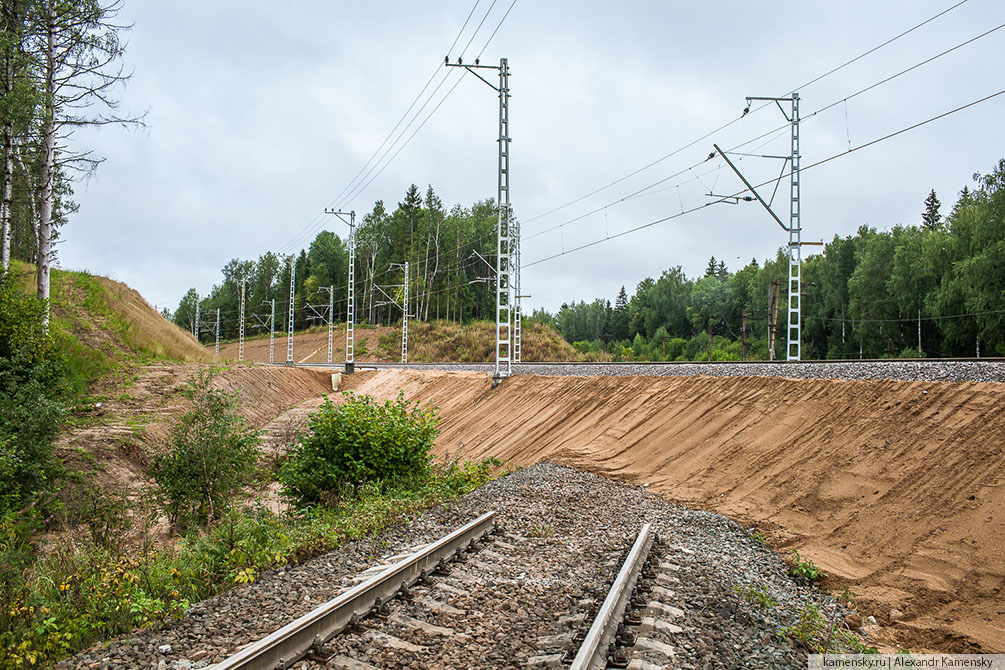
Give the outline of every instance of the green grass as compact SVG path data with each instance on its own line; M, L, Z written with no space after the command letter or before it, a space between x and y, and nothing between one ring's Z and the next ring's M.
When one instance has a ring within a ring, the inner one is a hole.
M90 522L93 538L62 542L40 555L33 543L36 528L26 528L14 515L0 520L0 668L39 667L138 627L150 626L165 618L181 616L191 603L222 592L235 584L255 581L267 570L296 563L396 524L435 504L446 502L492 479L495 462L451 463L434 466L429 479L406 488L364 486L336 507L277 514L260 507L236 510L206 532L191 534L175 549L156 549L149 543L142 549L128 554L112 549L118 544L99 534L118 527L114 516L124 510L107 506L100 495Z

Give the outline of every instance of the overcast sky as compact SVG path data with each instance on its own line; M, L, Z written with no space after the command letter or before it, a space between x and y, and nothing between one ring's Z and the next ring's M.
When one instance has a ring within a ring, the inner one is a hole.
M121 19L133 23L125 62L135 74L120 95L125 112L147 112L145 129L81 131L79 141L107 158L92 178L76 187L80 210L61 233L60 264L126 281L155 306L174 308L190 286L204 294L223 279L220 270L231 258L252 259L269 250L291 252L308 245L319 223L344 236L346 231L320 213L332 203L365 215L379 198L393 210L410 184L432 185L445 203L467 205L496 195L497 95L459 68L438 68L473 7L474 0L372 2L221 0L211 2L126 0ZM1005 22L1005 1L973 0L812 85L802 85L959 2L952 0L620 2L518 0L481 57L483 64L509 58L511 77L512 203L523 224L524 265L708 202L706 193L735 194L743 184L718 158L702 163L714 144L730 149L785 124L777 107L760 110L627 180L546 216L541 216L677 150L740 116L747 96L783 96L799 86L803 167L1001 90L1005 28L846 101L840 100ZM806 171L801 177L804 241L851 234L863 223L882 229L919 222L925 196L934 187L947 214L959 190L1005 155L1005 95ZM525 309L605 297L679 264L690 277L701 273L712 254L732 269L773 255L788 237L757 203L719 204L524 269ZM370 185L350 201L335 200L375 151L434 72L446 79L418 122L461 80L424 127ZM497 0L463 55L468 63L480 52L513 0ZM740 169L756 184L778 175L777 160L736 157ZM789 134L784 129L742 149L757 154L788 154ZM481 0L451 55L456 60L493 2ZM619 199L665 179L643 195L618 203ZM785 213L786 182L775 203Z

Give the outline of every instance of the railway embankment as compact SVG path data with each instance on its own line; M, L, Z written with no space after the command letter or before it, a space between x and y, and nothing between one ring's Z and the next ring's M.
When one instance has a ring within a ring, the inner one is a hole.
M469 458L496 457L518 467L549 460L639 485L672 501L721 513L762 530L779 552L797 549L830 574L827 587L852 590L891 640L909 648L1005 650L1005 609L1001 607L1005 562L1000 550L1005 540L1005 386L999 383L777 378L768 377L514 376L493 390L486 375L472 372L384 370L359 374L347 381L356 391L380 398L399 394L438 406L442 418L437 450Z

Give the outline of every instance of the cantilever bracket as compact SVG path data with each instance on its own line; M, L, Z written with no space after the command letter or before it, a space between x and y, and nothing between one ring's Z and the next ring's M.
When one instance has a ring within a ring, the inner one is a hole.
M487 69L494 69L498 70L499 66L490 66L484 65L470 66L465 64L445 62L446 67L462 67L482 81L496 92L499 92L499 88L487 80L474 70L475 67Z
M762 205L783 230L790 233L790 230L775 213L770 206L735 166L717 144L713 144L715 149L734 172L739 177L746 187Z

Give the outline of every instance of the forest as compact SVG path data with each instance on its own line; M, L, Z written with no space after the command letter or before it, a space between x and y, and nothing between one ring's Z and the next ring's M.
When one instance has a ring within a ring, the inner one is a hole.
M885 231L863 226L853 235L833 238L822 250L803 259L802 359L1005 356L1005 159L988 174L975 174L973 187L964 187L946 217L934 190L918 208L923 210L919 226L898 226ZM583 354L603 354L615 360L725 360L785 358L787 255L780 248L775 258L731 270L712 257L702 277L686 277L679 265L640 282L631 296L623 287L613 302L608 299L563 304L555 316L539 309L525 317L550 322ZM495 244L495 205L491 199L447 210L430 185L424 194L413 183L392 212L379 200L356 228L357 321L388 324L401 320L405 261L409 264L409 318L463 322L494 318L491 261ZM284 331L288 318L290 271L294 271L294 329L323 324L332 303L336 322L345 318L348 262L348 225L340 235L324 229L296 256L267 252L255 260L231 260L223 269L224 280L203 297L191 288L169 319L194 333L198 303L202 340L212 341L219 309L221 339L238 336L241 286L244 282L248 336L267 326L274 299L276 331Z
M392 213L380 200L356 225L356 319L360 322L389 324L401 320L406 261L409 265L409 316L421 320L445 319L457 322L494 318L494 288L490 263L495 251L496 208L492 199L475 203L469 208L457 204L448 211L430 185L424 195L413 183ZM201 339L208 342L215 331L216 309L220 310L220 335L224 340L238 337L241 289L244 284L247 334L254 335L254 327L267 328L275 300L275 330L285 332L288 316L291 265L294 273L294 331L323 323L332 304L336 321L347 318L348 226L333 217L332 221L343 227L342 235L322 229L307 248L292 256L267 251L256 260L231 260L223 269L223 282L212 287L208 295L199 296L195 288L189 290L173 313L165 312L177 325L195 332L198 303Z
M862 225L854 235L834 238L819 253L804 257L802 268L802 359L1005 356L1005 159L987 175L974 174L974 188L964 187L947 217L940 214L941 204L933 190L924 201L920 226L896 226L886 232ZM775 258L760 264L755 259L734 273L712 257L702 277L687 278L678 266L639 283L632 297L623 288L614 301L604 300L563 304L555 319L560 332L580 351L606 351L616 360L732 360L769 358L769 323L776 323L773 351L775 359L785 359L786 281L788 258L781 248Z

